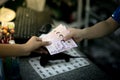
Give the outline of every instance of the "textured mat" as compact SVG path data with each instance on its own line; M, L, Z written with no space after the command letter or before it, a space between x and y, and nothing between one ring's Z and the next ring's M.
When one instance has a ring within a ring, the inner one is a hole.
M34 69L40 76L42 79L43 79L53 76L63 73L76 69L78 69L78 68L86 66L90 64L84 57L85 56L80 55L81 52L78 53L75 49L71 49L71 50L64 52L67 54L69 54L75 56L82 56L79 58L71 58L69 62L65 62L64 60L58 60L50 61L50 62L46 67L42 67L39 62L40 57L32 58L29 60L29 62Z

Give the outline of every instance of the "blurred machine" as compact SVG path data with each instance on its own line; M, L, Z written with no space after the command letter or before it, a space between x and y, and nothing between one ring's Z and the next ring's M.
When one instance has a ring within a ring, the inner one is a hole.
M23 40L23 41L28 39L32 36L34 35L39 36L43 33L41 32L46 33L53 27L49 25L47 26L43 26L47 24L52 24L52 21L49 14L48 13L43 11L44 12L38 12L29 8L23 7L19 7L16 12L16 16L15 23L16 27L15 28L16 33L15 36L16 40Z

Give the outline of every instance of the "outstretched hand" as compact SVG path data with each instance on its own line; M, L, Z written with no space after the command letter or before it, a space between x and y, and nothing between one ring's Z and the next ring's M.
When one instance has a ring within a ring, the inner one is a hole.
M40 47L50 45L50 42L46 41L41 41L43 40L38 37L34 36L30 38L26 44L28 49L29 49L30 53L31 52L40 48Z
M79 42L83 40L83 33L82 29L69 28L68 29L70 32L68 35L64 37L64 39L65 41L70 39L73 38L75 42Z

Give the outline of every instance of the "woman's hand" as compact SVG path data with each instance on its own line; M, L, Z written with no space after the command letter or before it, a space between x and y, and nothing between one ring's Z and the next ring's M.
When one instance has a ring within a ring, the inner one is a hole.
M50 42L46 41L42 41L39 37L34 36L32 37L31 37L25 45L27 46L25 46L28 52L30 52L40 49L40 47L50 45Z

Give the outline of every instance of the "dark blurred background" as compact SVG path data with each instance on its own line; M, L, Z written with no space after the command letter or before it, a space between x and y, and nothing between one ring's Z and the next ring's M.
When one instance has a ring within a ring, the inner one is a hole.
M84 45L84 41L82 42L80 42L80 50L82 50L89 58L90 59L102 69L107 73L112 76L115 77L119 77L120 71L120 29L119 29L110 35L106 36L102 38L92 40L88 40L88 42L87 47L83 47ZM71 24L78 21L77 19L79 14L78 13L79 8L78 5L81 4L81 3L78 3L79 0L46 0L45 6L45 10L47 8L52 14L51 16L52 20L59 22L60 21L64 22L64 23L73 26L71 27L79 26L76 28L82 28L87 27L84 25L86 25L84 21L86 21L86 12L87 14L86 7L86 2L89 0L82 0L82 9L81 21L83 22L78 22L83 24L79 25L75 24L75 26ZM88 13L89 13L88 24L87 22L88 27L93 25L98 22L106 19L111 16L115 9L119 6L120 2L120 0L90 0L89 7L90 9ZM4 6L12 9L16 11L19 6L27 7L26 6L26 0L8 0L7 2L2 5L1 6L1 7ZM38 4L35 5L39 5L39 2Z

